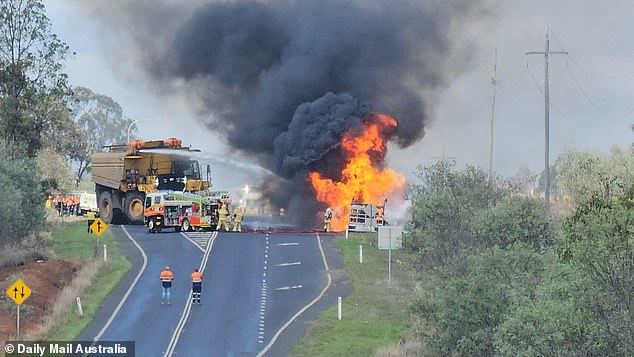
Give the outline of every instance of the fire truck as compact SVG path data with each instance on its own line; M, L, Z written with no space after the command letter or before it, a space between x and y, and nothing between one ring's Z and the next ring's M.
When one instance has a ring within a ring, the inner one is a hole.
M387 224L384 217L384 210L385 206L358 202L353 202L350 207L349 213L348 228L349 232L369 232L378 231L378 227Z
M186 192L164 191L157 191L146 194L144 206L144 222L150 233L158 233L167 228L173 228L178 232L182 231L201 230L212 230L216 228L218 221L218 216L217 212L220 204L230 204L228 192L220 191L211 192L207 191L196 194Z

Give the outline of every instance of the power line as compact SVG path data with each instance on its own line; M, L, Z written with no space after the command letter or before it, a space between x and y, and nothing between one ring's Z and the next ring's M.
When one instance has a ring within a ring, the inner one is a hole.
M618 74L609 74L601 73L597 72L590 68L580 64L569 52L567 55L571 62L572 62L581 68L597 76L609 78L620 78L629 76L634 74L634 70L630 70L626 72ZM565 51L565 47L563 45L558 39L554 32L550 31L552 36L562 49Z
M570 69L567 70L574 83L581 93L592 106L607 119L614 122L622 123L621 121L634 112L634 107L629 110L622 116L616 119L609 115L597 105L595 101L593 101L583 88Z

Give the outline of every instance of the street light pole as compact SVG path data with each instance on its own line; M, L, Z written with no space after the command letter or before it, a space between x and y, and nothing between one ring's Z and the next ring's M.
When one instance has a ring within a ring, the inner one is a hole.
M130 131L133 125L140 121L151 121L148 119L140 119L132 122L129 126L127 130L127 141L129 144L130 140Z

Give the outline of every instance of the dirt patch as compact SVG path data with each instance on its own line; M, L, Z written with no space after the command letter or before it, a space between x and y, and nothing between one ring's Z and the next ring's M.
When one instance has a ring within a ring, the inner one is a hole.
M21 305L21 335L25 336L37 331L51 310L60 292L64 286L70 283L84 264L79 261L49 260L47 261L30 263L19 267L0 268L0 322L0 342L13 339L16 333L16 304L6 294L6 290L18 278L22 279L28 287L32 290L32 294L26 302Z

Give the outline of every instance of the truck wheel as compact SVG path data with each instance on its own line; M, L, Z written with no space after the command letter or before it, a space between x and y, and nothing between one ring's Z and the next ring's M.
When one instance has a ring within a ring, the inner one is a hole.
M155 233L155 224L154 219L150 219L147 225L149 234L150 233Z
M182 231L186 232L190 231L191 227L189 221L186 219L185 218L182 222L181 229Z
M128 192L126 195L126 215L131 225L132 224L143 224L144 212L144 202L145 198L143 193L136 191L134 192Z
M98 203L99 209L99 215L103 221L107 224L112 223L114 217L114 211L112 203L112 197L110 191L102 191L99 195L99 199Z

